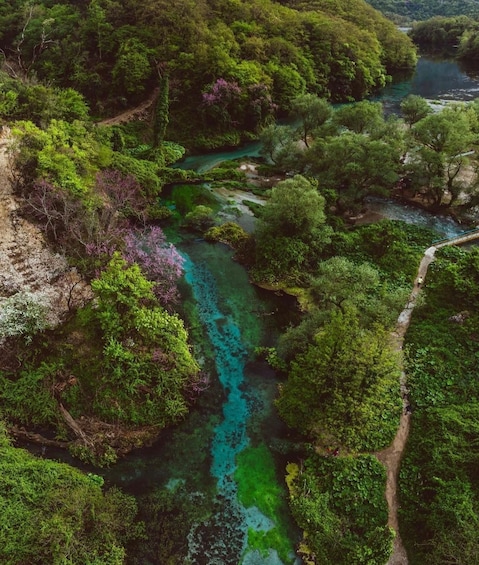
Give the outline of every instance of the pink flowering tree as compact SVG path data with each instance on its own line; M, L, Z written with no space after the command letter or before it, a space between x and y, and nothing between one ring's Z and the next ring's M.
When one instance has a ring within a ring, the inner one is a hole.
M129 231L124 238L125 245L124 258L131 264L135 263L139 265L147 277L155 283L153 290L161 304L165 306L176 302L178 298L177 282L183 273L184 259L173 245L167 242L164 234L159 226L151 226L141 230Z
M104 217L102 223L105 229L120 217L133 217L138 220L144 221L143 212L146 207L146 202L141 190L141 186L133 175L124 174L117 170L107 169L99 172L96 177L95 182L96 191L103 197L103 211Z
M220 77L216 82L209 86L203 94L202 101L205 118L214 120L216 124L226 127L230 127L236 123L236 119L240 114L239 110L242 94L242 88L235 82L230 82Z

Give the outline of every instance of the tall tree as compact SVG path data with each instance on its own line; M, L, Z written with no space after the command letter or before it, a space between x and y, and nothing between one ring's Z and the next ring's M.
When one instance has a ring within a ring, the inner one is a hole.
M357 315L353 309L347 309L344 313L339 310L332 313L331 320L317 335L304 354L300 354L293 362L286 383L281 385L280 394L277 404L280 414L288 425L327 445L342 444L351 449L380 449L392 439L397 427L400 410L398 390L399 372L397 356L392 349L388 333L378 325L367 330L360 328ZM377 427L381 420L381 430Z
M433 206L452 205L456 202L460 195L461 191L467 192L473 185L469 186L461 181L460 174L468 164L471 147L476 138L472 128L476 118L463 106L445 108L440 112L434 113L427 116L415 123L411 130L412 147L409 153L409 166L415 178L416 184L425 189L427 198ZM449 192L449 197L445 200L446 192Z
M381 126L384 120L383 113L383 108L381 102L371 102L366 100L354 104L350 104L342 106L336 110L333 117L333 121L339 126L359 134L366 133L371 133Z
M417 122L433 112L425 99L419 96L410 94L401 101L400 107L405 122L411 127Z
M293 118L300 121L298 129L301 133L302 139L307 148L309 146L310 137L314 131L325 123L331 116L333 112L332 107L327 101L313 94L304 94L293 100L291 114Z
M346 132L341 135L318 141L312 148L308 157L309 169L320 181L320 190L329 191L335 200L331 203L336 205L339 211L356 210L362 205L365 197L371 194L386 194L395 184L399 178L400 160L402 152L400 145L396 143L390 144L385 140L375 139L370 136L352 132Z
M255 233L256 247L256 260L255 271L259 278L265 277L271 281L286 280L297 280L305 277L305 270L317 259L318 255L330 239L331 230L326 224L326 219L324 211L324 198L319 194L315 185L303 176L297 174L294 178L282 181L272 190L270 199L264 207Z
M165 139L166 131L169 121L169 76L166 74L160 78L158 95L155 107L153 131L153 148L159 148Z

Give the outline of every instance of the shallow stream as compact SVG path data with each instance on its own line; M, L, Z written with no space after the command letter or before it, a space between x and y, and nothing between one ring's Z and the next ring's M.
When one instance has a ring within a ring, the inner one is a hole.
M231 252L220 244L212 245L199 240L177 245L186 258L185 285L183 291L183 306L189 313L190 327L197 355L205 359L205 370L210 373L210 387L198 398L195 408L183 424L167 432L157 445L132 455L107 473L108 482L118 484L146 500L149 539L137 562L143 565L162 565L166 563L209 565L236 565L241 564L289 565L295 562L293 550L299 536L288 513L284 476L284 466L289 446L286 432L275 413L273 402L277 391L277 376L265 363L256 359L254 353L256 346L274 346L278 333L297 316L293 302L287 297L265 292L250 285L245 270L232 260ZM380 97L391 111L397 111L401 99L410 92L431 98L452 96L463 99L474 98L479 82L461 71L455 63L421 59L413 79L386 88ZM464 228L447 218L438 218L419 209L388 200L372 199L368 204L378 215L430 227L438 231L438 237L457 235ZM187 158L180 166L203 171L225 160L259 155L260 145L255 143L231 151Z

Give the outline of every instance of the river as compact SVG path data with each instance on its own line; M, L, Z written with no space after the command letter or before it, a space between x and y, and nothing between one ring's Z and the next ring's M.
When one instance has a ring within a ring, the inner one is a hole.
M410 94L421 96L431 101L470 101L479 96L479 67L459 63L452 59L444 59L432 56L421 56L418 61L415 71L412 76L407 77L402 80L397 80L388 85L376 95L370 98L374 101L380 101L383 105L386 114L400 114L400 104L403 98ZM259 156L260 148L260 142L252 142L229 151L215 152L203 155L194 155L187 157L178 164L183 168L203 172L225 160Z
M107 482L117 484L138 496L147 528L148 539L137 546L132 563L139 565L188 564L195 565L236 565L240 564L289 565L295 563L294 548L299 536L289 515L284 480L285 451L288 447L288 435L275 413L273 403L278 383L276 374L253 353L257 346L273 346L279 332L292 322L297 313L291 299L260 290L250 285L245 270L232 260L232 253L221 244L213 245L198 240L179 242L178 247L185 257L185 276L182 290L184 310L190 327L196 353L210 377L210 386L198 399L190 415L183 424L166 432L156 445L133 454L106 473ZM406 94L417 94L432 99L473 99L479 91L479 79L467 74L454 62L422 57L412 78L387 86L376 99L382 101L389 112L398 112L400 101ZM461 226L446 218L438 218L416 208L374 198L369 204L380 215L434 228L440 237L456 235L462 231ZM235 150L189 157L181 163L182 167L204 171L224 160L259 155L260 143L251 143Z
M299 536L289 515L283 478L285 461L281 452L287 432L272 408L278 382L275 374L264 361L254 358L255 347L274 345L278 335L297 315L294 299L250 286L246 271L232 259L232 252L222 244L212 245L199 240L177 244L186 260L183 290L183 308L187 310L197 303L196 316L195 346L200 357L214 357L214 365L207 364L212 384L201 396L191 415L180 426L167 432L156 446L131 455L107 473L108 482L118 484L143 499L146 506L154 501L158 512L171 514L170 527L162 521L160 530L150 529L150 544L135 549L139 564L162 565L168 559L175 563L238 565L260 563L275 565L295 563L294 546ZM254 504L245 499L244 489L251 489L250 483L252 476L256 485ZM155 545L172 546L169 556ZM151 524L157 523L155 516L146 515ZM163 559L151 558L160 553ZM181 517L182 529L177 525Z

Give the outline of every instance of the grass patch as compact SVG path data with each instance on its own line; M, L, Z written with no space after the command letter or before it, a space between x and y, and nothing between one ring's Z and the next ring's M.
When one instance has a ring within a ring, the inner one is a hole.
M240 502L247 508L256 506L260 512L274 523L274 527L267 531L249 529L248 534L248 550L256 550L263 556L267 556L271 549L276 550L281 559L285 562L290 561L294 552L287 520L289 512L285 491L278 482L273 458L266 446L263 444L256 447L249 447L239 454L237 461L238 466L235 476L238 486L238 494Z

